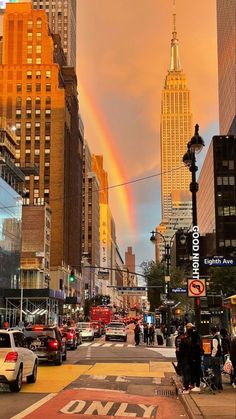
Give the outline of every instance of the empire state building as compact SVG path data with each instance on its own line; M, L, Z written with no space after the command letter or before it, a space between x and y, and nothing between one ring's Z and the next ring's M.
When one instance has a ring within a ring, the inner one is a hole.
M172 209L172 193L181 190L189 191L190 177L190 172L183 169L182 158L186 150L186 145L192 135L192 118L190 96L190 91L187 84L187 79L181 68L179 53L179 43L176 30L176 15L174 14L173 36L171 42L171 61L169 70L165 80L164 88L162 92L161 115L161 167L162 175L161 179L162 205L162 220L166 220L170 217Z
M164 86L162 93L161 112L161 191L162 213L162 220L156 230L161 235L157 235L156 246L156 260L162 260L165 253L164 241L159 237L164 236L168 243L178 229L187 229L191 226L192 218L191 208L192 210L191 194L189 190L191 175L189 171L185 170L182 161L183 156L186 150L186 146L192 135L193 128L190 95L186 77L181 67L179 53L179 42L177 37L176 24L176 16L174 13L173 18L173 29L171 43L171 58L170 67L166 76Z

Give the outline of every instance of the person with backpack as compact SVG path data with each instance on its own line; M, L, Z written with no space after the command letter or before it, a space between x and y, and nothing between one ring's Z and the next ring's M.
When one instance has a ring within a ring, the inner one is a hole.
M215 379L215 386L217 390L223 390L221 372L221 363L223 351L222 350L220 335L219 335L217 327L213 326L211 329L211 332L213 336L213 338L211 342L211 365Z

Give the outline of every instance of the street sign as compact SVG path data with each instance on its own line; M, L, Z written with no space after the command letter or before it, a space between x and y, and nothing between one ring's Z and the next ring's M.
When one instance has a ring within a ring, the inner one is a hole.
M168 305L174 305L175 303L175 301L173 300L165 300L164 299L163 304Z
M117 287L118 295L124 295L135 296L133 295L142 296L146 296L147 290L146 292L146 287Z
M188 296L191 297L205 297L206 295L206 280L204 279L188 279Z
M221 256L214 256L210 258L204 258L204 265L211 266L218 266L216 267L225 266L236 266L236 258L234 257L229 258Z
M187 288L179 287L175 288L171 288L171 292L174 293L186 293L187 292Z
M108 280L109 278L109 272L107 271L98 271L98 279L104 279Z

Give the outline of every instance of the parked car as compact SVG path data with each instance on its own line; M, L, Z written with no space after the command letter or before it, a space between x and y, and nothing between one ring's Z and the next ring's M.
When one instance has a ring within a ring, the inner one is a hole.
M97 321L93 321L92 323L91 321L91 324L94 330L94 336L96 337L100 337L102 336L102 332L103 330L101 322Z
M80 332L81 338L82 336L82 341L86 340L90 340L93 341L94 339L94 329L92 325L92 323L88 322L79 322L77 325L77 327Z
M21 389L22 381L26 379L27 383L35 383L37 378L37 373L38 359L35 353L26 347L25 338L23 332L16 330L0 330L0 383L8 384L11 392L19 392Z
M53 361L55 365L61 365L62 361L66 360L67 356L66 347L66 342L65 338L61 334L59 329L57 326L37 325L33 325L35 326L26 327L24 332L28 346L38 357L39 360Z
M107 341L112 339L113 340L122 340L126 342L127 340L127 331L126 327L124 323L116 322L112 322L110 323L109 323L106 329L105 336L105 340Z
M60 329L62 335L66 340L66 345L67 349L75 350L77 347L77 346L81 344L82 342L79 330L74 327L70 327L66 326L61 328Z

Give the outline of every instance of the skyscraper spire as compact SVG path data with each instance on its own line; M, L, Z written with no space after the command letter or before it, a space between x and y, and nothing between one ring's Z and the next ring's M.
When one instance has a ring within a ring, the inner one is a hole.
M173 36L171 42L171 58L170 71L179 71L183 70L181 68L179 53L179 48L178 50L179 42L177 37L176 24L176 13L173 13L173 30L172 34Z

